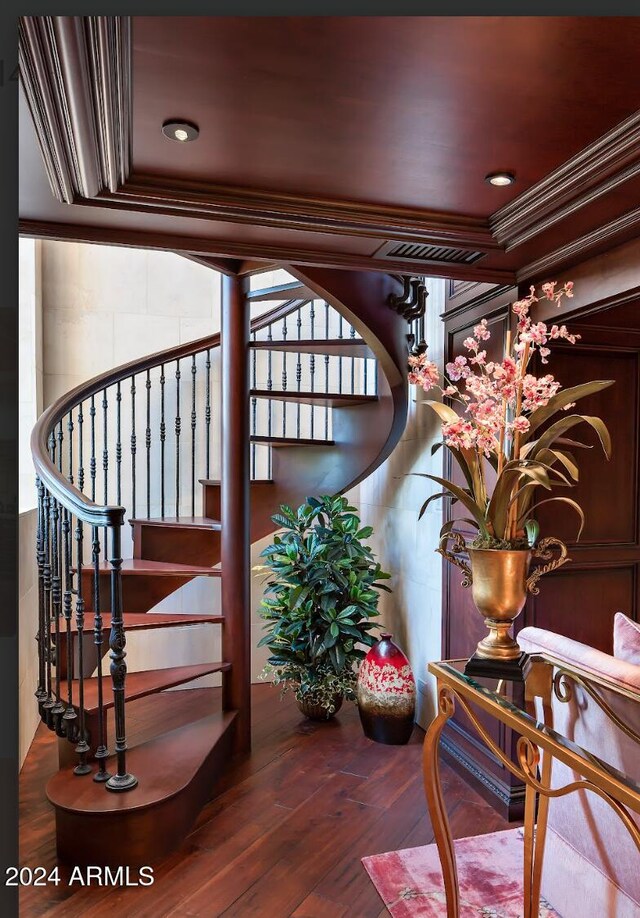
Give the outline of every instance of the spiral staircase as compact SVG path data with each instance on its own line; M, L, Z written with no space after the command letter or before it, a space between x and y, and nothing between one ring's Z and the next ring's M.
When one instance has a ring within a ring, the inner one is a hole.
M291 278L282 286L254 289L232 277L236 293L222 302L222 333L157 353L106 372L64 395L42 415L32 435L39 499L37 553L39 580L38 684L36 694L42 720L59 738L59 771L50 777L46 792L55 812L59 860L76 864L149 864L181 845L222 770L250 748L250 657L248 544L275 531L271 518L280 503L297 504L308 495L343 492L360 482L387 458L403 434L407 410L405 317L388 304L402 302L408 287L387 274L287 267ZM126 635L175 628L175 642L194 627L220 629L220 660L126 672ZM173 712L179 707L180 726L137 741L127 740L126 711L131 702L153 694L161 707L170 693ZM221 583L221 609L166 612L155 608L197 578L214 578ZM168 692L211 674L221 674L221 709L204 712L191 706L188 692ZM234 316L254 303L267 310L250 322L248 337L233 327ZM221 401L217 400L211 372L222 344ZM218 447L222 452L221 481L213 478ZM220 418L221 435L216 443L216 418Z

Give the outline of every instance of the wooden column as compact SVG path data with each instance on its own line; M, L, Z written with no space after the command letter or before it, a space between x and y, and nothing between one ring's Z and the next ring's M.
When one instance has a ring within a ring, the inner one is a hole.
M225 620L223 635L224 658L231 663L231 671L223 676L223 708L238 710L235 738L235 752L249 752L251 741L250 695L250 543L249 488L249 305L245 295L245 280L237 275L222 275L221 352L222 432L221 491L221 557L222 571L221 592L222 610Z

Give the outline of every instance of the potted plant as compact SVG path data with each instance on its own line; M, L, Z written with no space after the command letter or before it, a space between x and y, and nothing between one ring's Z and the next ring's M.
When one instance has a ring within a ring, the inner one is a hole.
M568 561L566 546L551 535L539 541L535 509L552 501L562 502L579 516L578 539L584 525L584 513L575 500L559 494L536 499L540 488L549 493L558 488L571 488L579 478L578 464L574 451L587 445L566 436L575 426L589 424L596 432L606 457L611 457L611 440L606 426L600 418L570 412L578 400L611 386L614 380L592 381L563 390L551 374L536 376L528 368L535 354L546 365L552 342L562 339L572 344L580 337L569 332L566 327L533 321L530 311L539 300L533 286L528 296L512 305L518 322L513 342L508 332L502 362L487 361L484 343L491 335L485 318L462 344L467 352L448 364L442 383L438 367L424 355L409 358L409 381L428 391L437 388L450 403L427 401L442 421L443 444L448 448L463 474L463 485L432 475L425 475L445 489L426 500L419 516L433 500L449 497L460 508L463 521L478 532L470 545L455 529L458 519L447 521L442 528L438 552L464 571L463 586L471 586L474 601L490 632L479 644L468 671L483 671L477 661L494 661L522 665L519 647L509 632L512 623L523 608L527 592L538 593L538 578ZM543 284L541 296L558 304L563 297L573 297L573 283L566 283L560 290L555 282ZM534 555L547 562L529 574L529 566ZM552 560L554 547L560 553ZM447 548L452 539L454 552Z
M310 497L296 511L284 504L272 519L282 530L262 553L266 563L257 567L270 573L260 611L267 632L258 645L268 647L271 653L264 673L275 676L274 682L294 691L300 710L311 719L328 720L341 708L343 698L355 701L356 665L366 655L361 646L369 647L376 642L370 631L377 626L372 620L378 615L379 590L389 590L381 581L390 578L374 559L372 551L364 542L372 533L372 527L362 527L356 509L342 496L324 496L318 499Z

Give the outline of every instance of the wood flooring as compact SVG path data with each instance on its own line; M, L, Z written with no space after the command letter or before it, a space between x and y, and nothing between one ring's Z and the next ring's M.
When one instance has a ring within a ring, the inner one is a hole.
M397 747L378 745L364 738L355 705L345 705L334 722L318 725L303 719L290 696L281 701L278 689L268 685L253 686L253 750L250 757L234 766L218 786L217 795L203 810L183 848L154 867L154 884L146 887L68 886L70 869L60 867L60 885L21 889L20 918L69 918L163 918L168 915L183 918L250 918L376 918L388 914L359 860L365 855L431 843L433 839L422 787L421 764L422 731L416 726L409 746ZM56 864L54 815L44 793L47 780L57 769L56 737L40 726L21 772L20 823L21 866L53 868ZM190 689L142 699L127 705L130 744L142 743L161 727L167 731L182 721L186 697L194 717L208 714L217 689ZM508 828L508 824L446 764L442 766L442 779L454 836L461 837Z

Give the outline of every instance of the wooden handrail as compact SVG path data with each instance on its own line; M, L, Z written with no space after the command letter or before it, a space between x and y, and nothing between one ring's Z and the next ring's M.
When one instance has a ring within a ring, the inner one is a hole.
M95 526L120 526L124 523L125 508L117 505L99 505L85 495L56 468L48 453L48 443L51 433L66 415L81 402L118 382L165 363L193 355L220 345L220 332L136 359L98 375L67 392L45 410L36 423L31 436L31 451L36 473L40 481L53 497L80 520ZM252 334L292 313L307 301L306 299L292 299L257 317L251 324Z

